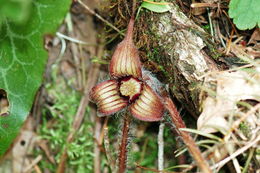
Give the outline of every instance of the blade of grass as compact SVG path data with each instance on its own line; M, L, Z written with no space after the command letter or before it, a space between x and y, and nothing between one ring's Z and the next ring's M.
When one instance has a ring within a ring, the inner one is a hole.
M198 130L194 129L184 128L179 129L182 131L193 133L196 134L209 138L217 141L222 142L222 139L214 135L202 132Z
M244 167L242 173L247 173L249 165L253 157L255 150L253 147L252 150L251 148L247 159Z

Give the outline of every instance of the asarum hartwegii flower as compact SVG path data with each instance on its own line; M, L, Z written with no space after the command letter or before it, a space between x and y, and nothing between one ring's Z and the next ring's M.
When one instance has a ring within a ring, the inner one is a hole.
M163 115L164 107L160 97L147 83L142 76L142 72L140 59L138 53L138 51L133 42L132 37L134 22L132 18L129 23L126 36L122 42L118 45L112 57L109 69L111 80L104 81L92 88L90 96L93 101L97 103L98 109L99 112L105 115L109 115L114 113L126 107L128 107L133 116L140 120L147 121L159 121Z

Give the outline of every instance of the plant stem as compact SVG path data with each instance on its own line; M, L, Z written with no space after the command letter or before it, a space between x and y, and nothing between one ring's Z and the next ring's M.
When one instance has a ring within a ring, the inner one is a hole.
M176 129L179 134L182 138L183 141L196 162L197 162L198 166L202 171L204 173L212 173L212 172L209 167L208 164L203 157L199 149L196 145L195 142L188 132L183 131L179 130L182 128L186 128L185 124L182 119L179 113L178 112L176 107L172 100L168 97L165 97L165 106L166 108L169 112L171 116L172 120L176 127Z
M128 135L129 131L130 122L129 118L129 114L127 113L126 113L124 118L124 122L123 126L122 133L121 143L119 147L119 160L118 173L124 173L126 170L127 154Z
M163 171L164 167L164 140L163 136L164 128L165 124L162 122L161 122L159 127L158 138L158 169L160 172Z
M100 135L101 129L101 118L97 116L96 115L96 110L95 112L95 126L94 130L95 140L96 142L94 144L94 156L95 154L94 161L94 172L97 173L101 173L101 166L100 162L101 164L100 151L100 137L101 133Z
M251 148L247 159L244 167L242 173L246 173L248 170L250 163L251 159L252 160L255 150L254 148Z

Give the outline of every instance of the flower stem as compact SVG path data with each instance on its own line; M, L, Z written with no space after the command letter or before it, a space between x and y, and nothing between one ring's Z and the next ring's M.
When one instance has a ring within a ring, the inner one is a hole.
M197 163L199 168L201 169L203 173L212 173L211 169L209 168L208 164L203 157L199 149L196 145L195 142L188 132L183 131L179 130L182 128L186 128L185 124L182 119L179 113L178 112L176 107L172 100L168 97L165 97L165 106L166 108L169 112L173 122L175 124L176 128L177 131L182 138L189 151Z
M121 143L119 147L119 160L118 173L124 173L126 171L127 155L128 150L127 149L128 141L128 137L130 122L129 114L127 113L126 113L124 118L124 122L123 126L122 133Z

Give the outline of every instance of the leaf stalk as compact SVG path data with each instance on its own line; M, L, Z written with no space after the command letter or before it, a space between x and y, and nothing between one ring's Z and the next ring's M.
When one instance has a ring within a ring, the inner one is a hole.
M203 157L199 149L196 145L195 142L188 132L179 130L182 128L186 128L186 126L179 113L175 105L172 100L168 97L165 97L165 108L169 111L172 121L175 125L176 126L176 130L182 138L183 141L196 162L197 162L198 166L202 171L204 173L212 173L211 169L210 169L208 164Z

